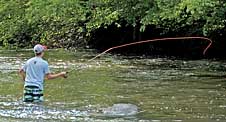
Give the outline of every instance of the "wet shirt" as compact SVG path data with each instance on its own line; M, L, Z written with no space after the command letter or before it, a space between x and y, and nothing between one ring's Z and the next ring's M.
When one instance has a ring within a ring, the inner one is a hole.
M50 73L49 67L48 66L48 62L44 60L40 57L34 57L30 59L29 59L22 68L26 73L25 82L25 86L36 86L40 88L42 91L43 89L44 78L46 74Z

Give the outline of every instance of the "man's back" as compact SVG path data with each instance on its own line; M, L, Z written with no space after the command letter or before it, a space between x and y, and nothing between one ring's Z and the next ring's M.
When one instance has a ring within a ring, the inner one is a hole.
M32 85L37 86L41 89L43 89L43 84L44 78L47 73L50 73L48 66L48 63L40 57L34 57L30 59L29 59L24 66L23 69L26 73L25 83L25 87L27 85Z

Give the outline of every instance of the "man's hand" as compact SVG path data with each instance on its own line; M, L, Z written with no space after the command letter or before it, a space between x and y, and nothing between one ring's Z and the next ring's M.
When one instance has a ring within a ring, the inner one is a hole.
M26 78L25 71L24 73L23 69L19 69L19 71L18 72L21 77L24 82L25 80L25 76Z
M61 76L64 78L67 78L67 72L61 72Z

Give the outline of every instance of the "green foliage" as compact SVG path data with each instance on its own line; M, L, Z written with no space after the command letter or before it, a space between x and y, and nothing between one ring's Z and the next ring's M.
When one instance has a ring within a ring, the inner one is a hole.
M80 6L78 1L72 0L51 0L47 1L33 0L28 0L23 2L17 1L19 2L11 1L1 1L1 6L0 13L1 19L2 17L0 28L0 34L1 36L0 41L3 46L10 46L11 44L19 46L28 46L33 43L45 43L49 45L58 47L65 46L71 46L67 44L80 36L81 30L78 23L85 20L84 12L82 11L82 7Z
M1 17L0 24L0 37L1 35L0 41L4 46L8 46L9 44L13 42L17 43L19 42L19 38L25 38L25 37L18 34L23 33L27 29L25 24L24 24L26 20L24 18L24 10L23 8L25 7L24 4L26 1L21 2L18 0L14 1L12 0L10 1L1 1L0 6L1 4L0 11L0 19Z
M72 47L84 45L92 38L92 33L101 28L107 28L113 25L119 28L127 26L133 27L143 32L147 31L147 27L151 26L153 30L157 28L161 30L161 34L175 33L181 35L191 35L195 34L209 36L216 31L225 29L225 25L226 19L225 15L226 11L226 2L219 0L50 0L46 1L34 0L0 0L0 45L7 47L20 47L29 46L34 43L44 43L54 47Z
M148 25L154 25L158 27L163 29L166 33L170 31L176 31L176 32L182 28L186 28L189 35L197 32L198 31L198 34L202 35L209 36L209 34L218 29L221 29L225 27L225 16L226 9L225 7L226 3L222 1L210 0L173 0L175 1L167 0L157 0L153 8L149 10L147 15L142 19L141 23L143 24L143 28L144 28Z
M113 24L117 26L117 27L121 27L121 24L124 24L126 21L126 25L130 26L131 25L135 27L136 25L140 23L141 18L143 18L146 14L145 12L151 8L153 3L149 0L137 0L139 1L129 0L124 1L120 0L90 0L88 4L89 4L89 8L91 9L90 13L91 13L90 19L88 23L87 22L87 27L90 31L103 27L107 28L108 26Z

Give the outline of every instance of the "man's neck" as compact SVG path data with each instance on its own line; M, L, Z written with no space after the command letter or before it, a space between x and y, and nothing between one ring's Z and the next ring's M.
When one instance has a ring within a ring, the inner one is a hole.
M35 56L41 58L43 57L43 53L41 53L37 55Z
M36 55L35 57L42 58L44 56L40 55Z

